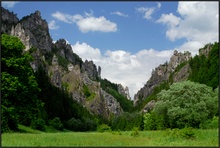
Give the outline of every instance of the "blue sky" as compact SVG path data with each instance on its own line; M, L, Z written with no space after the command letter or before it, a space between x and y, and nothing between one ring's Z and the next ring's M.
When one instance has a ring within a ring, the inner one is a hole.
M135 93L145 84L150 77L152 69L169 60L175 49L181 52L190 51L193 55L197 54L198 49L210 42L218 41L218 25L219 21L218 10L218 2L162 2L158 1L144 2L106 2L101 2L9 2L3 2L2 6L18 15L19 19L38 10L41 12L41 17L48 22L52 39L55 41L61 38L65 39L72 45L73 51L79 55L84 60L93 60L95 64L102 66L102 77L106 78L116 83L120 83L129 87L132 99Z

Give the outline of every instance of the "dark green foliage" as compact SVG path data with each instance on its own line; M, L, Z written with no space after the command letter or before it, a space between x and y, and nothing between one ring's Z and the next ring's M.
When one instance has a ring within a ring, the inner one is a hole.
M109 126L105 124L102 124L98 126L97 129L98 132L108 132L112 131L111 128L110 126L109 128Z
M118 88L117 84L115 84L106 79L100 79L101 86L104 90L108 90L106 89L111 88L115 90L116 92Z
M52 61L53 57L54 54L51 52L47 52L44 54L45 58L45 59L49 65L52 65Z
M215 116L211 119L207 120L200 124L200 128L203 129L217 129L219 126L219 117Z
M133 102L130 100L129 100L124 96L120 94L119 95L118 88L117 84L115 84L111 82L106 79L100 79L101 86L103 90L104 90L108 93L112 95L120 104L120 105L125 112L131 112L133 107Z
M87 98L91 95L91 92L90 92L88 87L85 83L83 86L83 92Z
M180 130L180 134L183 138L190 139L194 139L195 137L195 132L193 128L191 127L186 127Z
M76 131L80 131L81 128L82 130L82 125L83 127L81 120L79 119L71 118L71 119L64 123L65 128L69 130Z
M43 119L39 118L34 120L33 120L31 124L31 126L33 129L42 130L40 131L45 131L45 121Z
M29 63L32 59L29 53L22 54L25 47L22 43L17 37L13 37L8 35L2 34L2 42L1 49L2 55L1 64L1 70L2 70L1 74L2 82L1 80L2 106L2 110L3 118L2 124L8 124L1 127L5 127L4 129L10 128L14 130L17 129L16 124L20 123L29 126L34 118L39 118L42 114L43 110L41 110L43 105L41 101L38 100L37 95L39 94L40 90L37 83L32 69Z
M124 96L118 93L118 91L116 91L113 89L109 89L111 88L107 89L107 92L113 96L120 104L120 105L125 112L131 112L133 107L133 102L130 100L129 100Z
M61 130L61 132L64 128L62 123L59 117L55 117L55 118L49 121L49 125L58 130Z
M69 63L69 61L61 56L57 55L56 55L58 58L58 64L62 66L64 69L64 70L68 71L68 67L67 67Z
M203 55L199 56L197 55L189 61L190 66L192 70L192 71L189 77L189 80L201 83L211 87L214 89L218 87L219 83L219 48L218 43L214 43L211 48L211 49L207 58Z
M186 81L179 83L175 83L171 85L169 90L165 90L161 91L158 95L158 102L156 103L155 110L154 109L155 116L162 116L161 119L162 125L166 127L167 128L183 128L186 126L195 128L199 128L200 123L204 122L205 121L214 117L214 115L218 114L218 93L217 91L213 91L212 88L205 85L188 81Z
M135 127L142 128L140 127L142 123L142 115L139 113L129 113L125 112L122 114L117 116L116 115L112 121L112 129L114 130L129 131L133 129Z
M87 119L83 120L83 127L82 131L95 131L97 127L96 121L92 120L93 119L85 118Z
M83 93L85 94L86 98L86 100L91 100L95 97L95 93L90 92L90 91L87 85L85 83L83 86Z

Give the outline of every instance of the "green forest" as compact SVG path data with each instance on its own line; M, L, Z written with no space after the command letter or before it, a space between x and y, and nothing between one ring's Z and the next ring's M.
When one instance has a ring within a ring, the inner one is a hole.
M92 114L81 105L72 99L70 94L64 89L60 89L50 84L50 80L42 65L35 73L30 65L33 58L30 53L31 51L24 52L24 46L18 38L4 34L1 37L1 115L1 132L10 132L19 131L19 125L24 125L42 131L46 131L48 127L61 131L98 131L102 132L107 131L156 130L174 129L177 128L181 129L186 127L202 129L218 128L218 116L219 110L218 106L219 80L219 50L218 43L214 43L208 57L202 55L197 55L190 60L189 63L192 70L189 77L189 80L177 83L165 82L155 88L153 93L139 106L133 108L133 102L121 95L117 91L117 85L105 79L99 79L102 88L116 99L120 104L125 113L116 116L112 116L110 120L104 119L103 117ZM156 106L151 112L145 113L140 112L144 105L156 96L157 100ZM88 97L92 95L85 85L84 90ZM59 62L67 64L60 59Z

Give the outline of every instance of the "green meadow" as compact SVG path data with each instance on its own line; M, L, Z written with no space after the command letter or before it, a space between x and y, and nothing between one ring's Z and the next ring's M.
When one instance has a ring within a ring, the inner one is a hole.
M103 132L104 133L96 132L68 132L70 131L63 132L59 132L48 129L48 131L44 132L39 131L26 128L28 127L20 127L20 129L23 129L23 132L15 133L2 133L2 146L218 146L218 129L210 129L206 130L196 129L194 131L195 135L191 138L187 138L180 136L178 130L140 131L135 136L131 133L134 131L125 131L121 132L117 131Z

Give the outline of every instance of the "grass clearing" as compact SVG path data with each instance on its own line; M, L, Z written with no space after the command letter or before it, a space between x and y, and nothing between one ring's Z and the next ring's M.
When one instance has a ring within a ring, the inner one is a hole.
M139 131L139 135L135 137L131 136L132 131L120 132L122 134L115 134L115 132L106 132L102 133L96 132L69 132L47 133L43 132L21 133L2 133L2 146L218 146L218 129L211 129L209 130L195 130L195 139L187 139L169 134L168 130L160 131Z

